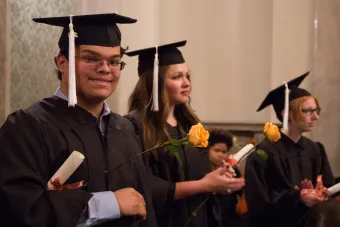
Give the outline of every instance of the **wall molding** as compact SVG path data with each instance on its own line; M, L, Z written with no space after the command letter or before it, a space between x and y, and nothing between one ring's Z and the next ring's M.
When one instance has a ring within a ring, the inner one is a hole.
M253 133L261 132L263 131L263 127L265 123L235 123L217 122L203 122L204 126L207 128L211 128L215 127L227 129L227 130L237 132L255 132Z

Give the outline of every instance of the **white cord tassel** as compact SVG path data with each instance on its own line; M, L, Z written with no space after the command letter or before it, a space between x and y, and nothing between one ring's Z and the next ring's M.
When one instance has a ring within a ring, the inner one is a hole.
M285 82L284 81L285 87L285 105L284 109L283 124L283 129L288 131L288 124L289 108L289 91L288 84Z
M75 106L77 103L76 87L75 70L75 36L76 36L73 28L73 24L72 17L73 17L71 14L70 18L69 31L69 88L68 97L69 103L68 101L68 106Z
M152 88L153 96L153 100L152 111L156 112L159 111L158 93L158 87L159 67L158 52L158 48L156 45L156 51L154 61L153 79L153 90Z

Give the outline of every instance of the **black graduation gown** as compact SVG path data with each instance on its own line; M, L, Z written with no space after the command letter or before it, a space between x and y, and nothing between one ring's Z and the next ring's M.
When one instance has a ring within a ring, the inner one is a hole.
M320 143L316 143L309 139L302 136L298 143L295 143L288 137L281 132L281 139L275 143L270 142L266 140L260 144L258 148L264 150L268 155L268 160L263 160L254 153L248 157L246 165L246 172L245 176L246 180L245 195L249 211L249 215L254 226L269 226L273 227L280 226L287 226L291 227L304 225L304 218L308 209L300 200L300 190L294 190L294 186L301 187L301 181L306 178L312 181L315 187L316 181L318 175L322 174L324 185L328 187L334 183L334 178L324 148Z
M202 201L206 199L209 194L201 194L189 197L185 199L174 201L175 186L176 182L196 180L203 178L206 174L212 170L209 159L207 149L200 149L190 146L185 146L178 150L182 160L182 166L180 166L176 158L169 152L164 149L158 149L157 154L157 158L153 155L148 155L148 159L145 163L151 172L153 199L157 222L159 227L182 227L191 215L199 206ZM220 213L215 195L210 195L209 199L190 222L190 227L216 227L220 226ZM139 113L134 111L125 117L129 119L133 122L140 136L142 131L139 119ZM182 133L175 127L168 126L168 132L171 138L176 139L183 138Z
M45 189L48 181L67 158L74 149L84 154L85 160L66 183L72 183L82 180L86 181L100 174L105 170L112 168L132 157L141 151L133 134L134 128L130 121L123 117L113 113L109 115L106 139L103 137L94 117L90 113L78 106L71 108L67 106L67 101L54 96L43 100L24 110L16 111L10 115L2 127L0 133L0 224L10 226L24 226L75 227L83 213L91 196L91 192L112 191L128 187L132 187L143 195L147 205L148 218L139 226L156 226L152 204L151 196L147 187L147 175L143 160L138 158L115 171L91 182L86 190L49 191ZM98 225L99 226L137 226L135 217L129 216Z

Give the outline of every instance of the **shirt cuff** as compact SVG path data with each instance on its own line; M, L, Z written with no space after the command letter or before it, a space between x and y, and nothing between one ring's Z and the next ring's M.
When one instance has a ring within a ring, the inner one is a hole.
M116 219L120 218L120 211L119 207L118 202L114 193L110 191L103 191L105 192L100 192L92 193L93 197L89 200L88 205L89 215L89 219Z
M76 226L78 227L83 226L91 226L95 225L116 219L120 218L120 211L119 207L118 202L113 192L109 191L106 191L102 192L98 192L92 193L93 197L89 200L88 205L88 218L85 223L78 223L80 224Z

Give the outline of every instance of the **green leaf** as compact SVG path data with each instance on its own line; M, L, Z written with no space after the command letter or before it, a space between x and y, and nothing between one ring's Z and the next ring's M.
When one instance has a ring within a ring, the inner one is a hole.
M182 165L182 161L180 156L178 152L178 149L181 144L180 145L174 144L172 144L170 143L166 145L165 148L172 152L173 156L174 155L178 162L181 167Z
M256 152L256 153L261 159L266 160L268 159L268 155L265 151L261 149L257 149Z
M182 166L182 161L178 151L176 150L177 151L173 151L173 154L177 160L181 168Z

